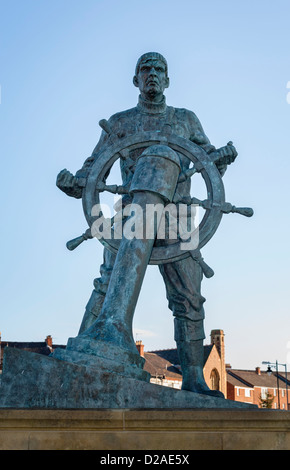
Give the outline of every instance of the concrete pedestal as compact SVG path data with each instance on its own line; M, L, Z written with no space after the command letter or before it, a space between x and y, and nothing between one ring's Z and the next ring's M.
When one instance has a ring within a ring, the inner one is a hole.
M190 450L290 450L290 413L285 411L267 410L229 410L131 410L125 409L113 410L28 410L0 409L0 450L100 450L104 451L115 450L164 450L177 451Z

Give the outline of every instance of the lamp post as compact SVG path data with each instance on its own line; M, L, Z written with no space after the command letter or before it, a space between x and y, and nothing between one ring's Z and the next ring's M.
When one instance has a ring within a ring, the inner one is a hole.
M267 361L263 361L262 364L264 364L268 365L267 372L268 375L271 375L272 371L271 367L275 367L277 374L277 378L278 398L278 404L280 410L280 403L279 384L279 380L278 367L279 365L284 367L285 368L285 372L286 390L286 394L287 410L289 409L288 406L288 389L287 370L287 364L284 364L278 363L277 359L275 363L272 363Z

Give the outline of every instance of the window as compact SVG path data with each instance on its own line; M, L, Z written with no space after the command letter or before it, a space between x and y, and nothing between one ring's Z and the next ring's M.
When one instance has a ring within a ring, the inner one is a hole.
M238 386L237 389L237 396L240 396L240 390Z
M214 368L211 372L210 376L210 380L211 386L209 387L213 390L219 390L220 380L219 374L217 370L215 369Z
M262 387L261 390L261 397L262 399L266 399L267 397L267 395L268 389L264 387Z
M285 391L286 390L282 389L282 397L285 397Z
M245 390L245 397L251 397L251 390L247 388Z

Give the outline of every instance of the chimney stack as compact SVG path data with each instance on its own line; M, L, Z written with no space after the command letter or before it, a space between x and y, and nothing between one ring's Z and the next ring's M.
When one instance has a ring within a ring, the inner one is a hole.
M257 375L261 375L261 371L260 367L256 367L256 373Z
M45 340L46 343L49 348L52 348L52 339L51 335L48 335Z
M220 374L221 386L221 390L224 394L226 398L227 389L226 374L225 353L225 348L224 339L225 335L223 330L219 329L214 329L216 330L211 330L211 344L215 345L219 354L221 361L221 369Z
M136 346L139 353L141 357L144 357L144 346L142 342L142 340L138 340L137 342L136 340Z

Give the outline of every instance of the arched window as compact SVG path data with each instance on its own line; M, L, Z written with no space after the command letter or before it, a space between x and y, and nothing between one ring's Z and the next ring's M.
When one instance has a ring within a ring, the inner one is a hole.
M210 377L210 388L213 390L220 390L220 377L218 372L217 369L213 369L211 372Z

